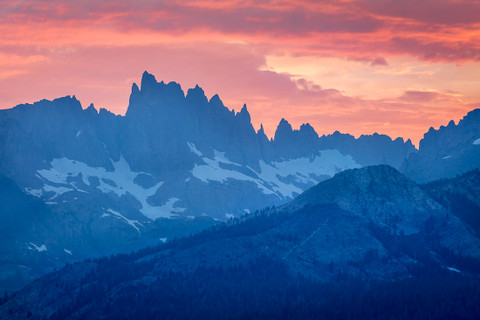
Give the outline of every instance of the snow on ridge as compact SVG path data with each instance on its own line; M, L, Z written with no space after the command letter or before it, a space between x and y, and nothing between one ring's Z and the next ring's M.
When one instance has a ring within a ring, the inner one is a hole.
M225 153L214 150L214 159L203 157L204 164L200 165L195 165L191 172L193 176L204 182L213 181L223 182L229 179L248 181L254 182L265 194L274 194L281 198L293 198L295 194L299 194L305 191L293 183L308 185L312 185L320 182L310 175L314 174L318 176L323 175L332 176L338 172L348 169L361 167L353 159L350 155L345 156L335 149L330 150L321 150L319 156L312 159L308 157L286 160L278 162L266 163L260 159L260 172L248 167L252 172L256 174L257 178L252 177L238 171L222 168L220 164L228 164L236 166L240 168L242 165L233 162L225 157ZM293 181L290 183L285 181L287 178Z
M112 161L114 171L108 171L102 167L91 167L84 163L66 158L59 158L53 159L50 163L51 168L38 170L36 175L45 181L45 185L40 189L26 189L26 191L35 196L40 197L47 192L55 192L54 196L48 200L51 200L66 192L73 191L86 192L67 180L70 178L75 177L81 174L82 180L85 185L90 186L89 177L96 177L99 183L97 189L104 193L114 193L119 197L124 196L127 192L134 196L142 205L140 212L149 218L154 219L156 207L149 205L147 199L156 193L158 189L164 182L159 182L155 185L146 189L134 182L135 178L140 174L149 174L144 172L138 172L132 171L127 161L121 156L117 162ZM111 180L114 184L106 183Z
M111 213L117 217L123 220L128 224L138 231L140 234L140 230L137 226L137 224L141 226L143 226L142 224L137 221L139 220L132 220L127 218L118 212L110 208L106 210Z
M144 213L146 216L154 220L160 218L170 218L178 213L180 213L186 210L186 208L184 208L174 207L174 204L178 201L180 201L180 199L173 197L169 199L168 199L165 204L161 205L163 206L152 207L152 210L147 213L150 215L148 215Z
M480 138L476 139L473 143L473 145L480 145Z
M64 248L64 252L70 255L72 255L72 252L71 251Z
M193 143L187 141L187 143L186 141L188 148L189 146L190 151L196 154L197 156L202 157L203 155L196 147Z
M29 242L30 245L34 247L33 248L29 247L30 250L37 250L39 252L48 251L46 246L47 245L43 244L40 246L38 246L32 242Z
M445 160L450 158L454 155L448 155L443 157L441 158Z
M234 165L240 167L242 165L232 162L225 157L225 153L214 150L214 158L212 159L205 157L202 158L205 164L199 165L196 164L191 171L192 175L202 181L208 183L208 181L215 181L224 182L229 179L248 181L256 183L259 188L262 189L265 194L273 194L273 192L263 185L262 181L246 175L238 171L231 170L222 168L219 163Z
M262 180L272 184L272 188L277 194L279 193L283 196L293 198L297 194L301 194L303 190L291 183L282 182L280 178L286 178L292 175L297 183L308 184L316 184L320 181L310 176L313 174L319 176L321 175L332 176L341 171L354 168L358 168L361 166L354 161L350 155L345 156L336 149L325 150L319 151L320 155L313 158L306 157L276 162L268 164L261 160L260 163L260 171L258 175Z
M453 267L448 267L447 265L447 269L453 272L459 273L462 272L458 269Z

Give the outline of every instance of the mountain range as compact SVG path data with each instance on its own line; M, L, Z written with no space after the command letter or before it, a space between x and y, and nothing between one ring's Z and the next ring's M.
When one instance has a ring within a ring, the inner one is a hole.
M295 199L282 206L247 215L187 238L175 240L131 254L92 260L74 264L36 280L4 302L0 309L0 314L4 319L154 318L160 315L164 318L220 318L234 315L239 318L258 317L318 318L320 314L343 318L345 313L337 307L352 308L370 318L387 311L390 318L404 317L408 310L410 318L457 316L469 311L464 318L474 318L479 315L478 303L480 296L475 292L479 287L478 275L480 271L480 241L473 228L463 222L458 212L442 206L428 195L429 191L438 192L438 187L418 185L390 166L379 165L344 171L308 190ZM411 305L393 304L377 305L386 295L404 302L408 300ZM478 179L478 172L469 172L462 179ZM414 302L404 295L405 286L410 286L408 292L416 297ZM432 285L433 274L439 276L435 280L442 284ZM454 286L451 281L459 288L453 297L451 291ZM381 297L368 298L373 291ZM425 298L428 303L416 305ZM459 296L462 305L455 305ZM443 309L437 305L444 303L447 307ZM443 184L455 184L453 179ZM386 285L396 280L394 287Z
M21 105L0 112L0 215L4 235L0 244L0 290L12 291L19 288L32 279L81 259L134 251L147 246L152 246L220 224L229 219L287 203L301 207L307 193L290 202L305 191L345 170L383 164L392 167L419 183L453 177L480 166L480 109L470 112L457 125L452 122L438 130L428 130L417 151L410 141L378 134L356 137L338 132L320 137L308 123L294 130L286 119L281 120L272 139L266 136L263 129L255 130L245 105L238 113L224 106L217 94L209 100L199 86L184 92L179 84L158 82L153 75L144 72L140 86L133 84L126 116L115 115L104 108L97 111L92 104L85 110L74 96ZM408 235L419 230L419 221L402 220L408 211L399 208L390 218L370 216L382 228L396 226L396 232ZM430 210L440 216L450 209L432 192L430 199L420 206L425 209L432 197L437 200ZM357 212L370 209L343 207L334 200L339 218L346 212ZM367 247L382 255L383 249L373 246ZM326 205L331 206L333 195L328 195ZM349 186L332 185L332 190ZM389 209L387 201L382 210Z

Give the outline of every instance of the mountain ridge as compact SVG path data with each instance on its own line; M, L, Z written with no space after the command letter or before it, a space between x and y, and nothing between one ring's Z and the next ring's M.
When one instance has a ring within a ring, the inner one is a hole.
M458 218L445 216L446 209L437 204L413 182L391 167L375 166L344 171L310 189L290 204L251 214L191 237L177 240L132 254L100 259L67 266L60 271L46 276L34 282L7 300L0 308L0 314L8 318L27 318L114 316L116 308L111 308L122 301L130 317L141 313L149 299L140 292L155 292L155 296L169 296L171 300L157 302L157 312L169 312L170 305L181 309L182 302L173 302L188 290L168 286L175 279L183 279L191 284L194 280L188 275L215 274L220 282L230 281L231 285L240 285L256 279L255 285L267 292L274 289L267 276L271 271L276 277L275 290L279 290L277 281L294 281L333 284L341 278L372 279L393 279L397 282L417 275L419 269L427 273L436 272L467 273L462 265L463 257L480 258L480 241ZM416 226L412 232L401 232L402 223L398 221L399 231L387 226L378 217L390 215L392 207L401 213L400 219L410 219ZM329 196L332 184L337 186L335 190L352 195L345 198L353 204L359 204L365 208L375 206L366 216L363 210L346 211L356 205L345 205L345 199L334 199ZM382 206L380 200L368 201L369 198L390 200L396 198L400 189L404 193L413 195L401 203L395 201L390 209ZM225 272L240 272L242 281L233 280L235 273L227 274ZM195 287L187 286L197 295L203 296ZM348 189L352 181L357 181L356 187ZM376 208L382 215L371 215ZM408 211L415 211L416 217L409 216ZM214 294L219 300L223 290ZM161 289L169 290L163 295ZM210 310L215 315L218 310Z

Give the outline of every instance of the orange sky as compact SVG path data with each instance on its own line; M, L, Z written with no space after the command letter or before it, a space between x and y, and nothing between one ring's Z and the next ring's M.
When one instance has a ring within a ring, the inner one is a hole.
M85 107L92 102L97 108L103 107L122 115L126 110L132 82L138 82L144 70L154 74L158 80L179 82L185 91L199 83L209 98L217 93L229 108L237 110L246 102L256 129L262 122L268 135L272 136L280 118L286 118L296 128L308 121L321 136L337 130L357 136L375 132L412 139L416 145L428 128L447 124L450 119L457 121L470 110L480 106L480 1L443 0L401 1L393 0L279 1L217 1L211 0L189 1L100 1L96 0L74 1L61 0L41 1L0 1L0 108L10 108L17 104L75 94Z

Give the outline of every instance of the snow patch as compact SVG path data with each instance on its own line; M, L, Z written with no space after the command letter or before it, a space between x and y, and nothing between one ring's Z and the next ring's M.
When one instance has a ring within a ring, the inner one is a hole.
M64 252L70 255L72 255L72 252L70 250L64 249Z
M294 198L295 194L299 194L304 191L292 183L281 182L280 178L288 178L292 177L294 182L305 184L316 184L320 182L311 175L322 176L320 175L332 176L341 171L354 168L358 168L361 166L354 161L350 155L345 156L336 149L319 151L319 155L314 158L305 157L267 164L263 161L260 161L260 171L258 175L263 181L267 181L272 185L271 189L284 197Z
M41 197L44 193L52 192L55 194L48 199L52 200L65 193L70 191L74 191L75 189L74 187L70 187L66 186L67 187L58 187L46 184L41 188L43 189L31 189L29 188L25 189L26 192L31 194L37 197Z
M195 165L191 172L193 176L199 179L204 182L213 181L224 182L229 179L239 180L244 181L250 181L256 183L259 188L262 189L265 194L272 194L273 192L263 185L261 180L248 176L238 171L231 170L222 168L219 163L234 165L239 167L243 167L240 165L232 162L225 157L225 153L214 150L214 158L212 159L206 157L202 158L205 164L203 165Z
M476 139L473 143L473 145L480 145L480 138Z
M196 147L194 144L187 141L187 143L186 141L188 148L189 146L190 151L196 154L197 156L202 157L203 155Z
M179 199L174 197L167 200L166 203L161 206L157 207L155 207L155 211L153 212L152 210L151 215L154 217L151 219L164 218L170 218L178 213L180 213L186 210L186 208L173 207L175 203L181 199Z
M41 189L35 189L29 188L25 188L25 192L26 192L36 197L41 197L43 193L43 190Z
M167 238L160 238L159 240L164 243L167 241Z
M81 134L82 132L80 129L76 134L77 139Z
M225 153L214 150L214 159L203 157L204 165L195 165L192 171L192 175L204 182L213 181L224 182L229 179L254 182L265 194L275 194L280 198L292 198L297 194L301 194L304 190L292 183L311 185L317 184L319 181L311 175L319 176L323 175L332 176L340 171L353 168L358 168L361 166L353 160L351 156L341 154L337 149L333 150L323 150L319 152L319 156L312 158L307 157L277 162L273 162L268 164L261 160L260 163L260 173L248 167L258 177L255 178L235 170L224 169L219 165L222 163L236 166L242 169L242 165L233 162L225 157ZM293 182L285 182L288 179Z
M233 219L234 217L234 215L232 214L227 213L226 215L225 213L225 217L228 219Z
M251 168L247 167L252 173L252 177L236 170L222 168L219 164L226 164L233 165L239 168L244 168L239 164L231 161L225 157L225 153L214 150L214 159L203 157L204 165L195 165L192 171L192 175L204 182L213 181L224 182L229 179L254 182L265 194L276 194L280 199L288 198L292 198L304 190L297 185L314 185L320 181L315 177L325 175L330 177L339 172L348 169L361 167L349 155L345 156L337 150L324 150L320 151L318 156L311 158L307 157L282 161L278 162L266 163L262 160L260 162L260 171L258 172Z
M244 209L244 211L246 214L250 214L252 212L248 209Z
M84 163L66 158L53 159L50 164L51 168L47 169L38 170L36 175L45 181L45 185L40 189L26 189L26 191L35 196L39 197L43 196L46 192L55 192L54 196L49 198L49 201L64 193L71 191L87 192L79 187L70 182L67 182L69 178L81 175L84 185L91 186L89 178L94 177L98 178L98 184L97 189L104 193L115 193L119 198L128 192L140 202L142 207L139 211L152 220L157 216L155 207L148 204L147 199L156 193L163 182L159 182L153 186L146 189L133 182L139 174L149 174L142 172L136 172L132 171L127 161L121 156L117 162L112 161L114 171L108 171L102 167L91 167ZM53 184L62 186L53 186ZM106 183L110 181L114 183Z
M31 242L29 242L29 244L34 247L32 248L33 247L29 247L30 250L37 250L39 252L47 251L47 248L45 244L40 245L42 246L37 246L37 245Z
M453 267L448 267L447 265L447 269L453 272L460 273L461 271Z
M131 220L127 218L115 210L109 209L106 210L111 213L117 217L123 220L128 224L138 231L140 234L140 230L137 226L137 224L141 226L143 226L142 224L137 221L139 220Z
M445 160L450 158L454 155L448 155L441 158L444 159L445 159Z

